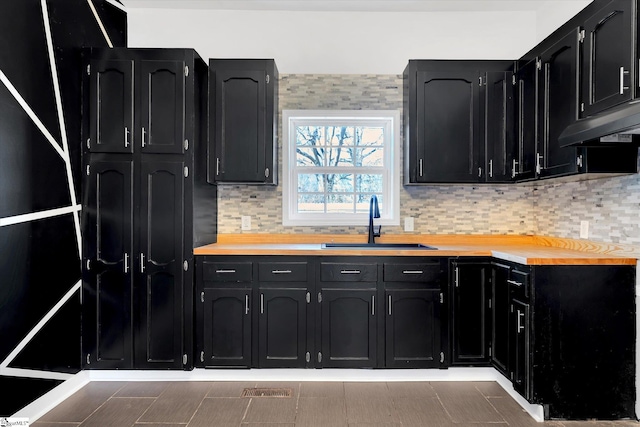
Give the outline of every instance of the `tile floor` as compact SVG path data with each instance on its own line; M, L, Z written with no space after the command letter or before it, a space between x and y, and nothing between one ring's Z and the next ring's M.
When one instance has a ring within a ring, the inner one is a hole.
M196 427L239 426L251 427L312 426L405 426L542 427L639 427L639 423L628 421L606 422L554 422L536 423L496 382L291 382L285 383L263 382L91 382L31 425L35 427L109 426L118 427ZM268 397L240 398L243 388L291 388L292 396L288 398Z

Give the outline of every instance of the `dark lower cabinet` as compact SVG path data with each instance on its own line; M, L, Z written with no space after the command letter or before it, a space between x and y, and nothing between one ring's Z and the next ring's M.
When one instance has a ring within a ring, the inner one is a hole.
M511 357L509 366L511 370L514 389L520 393L526 399L530 399L531 395L530 359L530 305L527 303L514 298L511 303L510 314L510 329L509 340L511 349Z
M200 357L200 362L206 366L228 366L251 367L251 288L235 287L215 288L203 290L201 294L203 338L202 342L203 348Z
M317 356L317 366L326 367L346 367L371 368L376 367L377 360L376 351L377 334L376 315L376 289L326 289L322 288L320 310L321 314L320 335L321 342L320 352Z
M491 325L491 362L495 368L508 377L510 376L510 329L509 325L510 321L510 307L511 301L509 283L508 285L510 266L498 263L494 263L492 267L491 291L491 314L492 318Z
M441 366L440 319L441 294L440 289L395 289L386 291L386 298L387 308L385 326L386 367L401 368L436 368Z
M259 288L259 295L258 348L259 356L258 363L259 367L279 367L304 368L310 360L308 353L307 309L310 299L310 294L305 287L301 288Z

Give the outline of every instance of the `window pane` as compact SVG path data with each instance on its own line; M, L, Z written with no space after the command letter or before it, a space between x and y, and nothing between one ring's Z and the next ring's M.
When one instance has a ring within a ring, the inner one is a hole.
M298 174L298 193L324 192L324 174Z
M369 213L371 194L358 194L356 197L356 213ZM380 213L383 214L384 210L383 199L382 194L376 194L378 201Z
M356 177L356 193L381 193L383 190L383 174L358 174Z
M332 213L354 213L354 194L328 194L327 197L328 204L327 205L327 212Z
M298 193L298 212L303 213L321 213L325 212L325 199L324 195L320 194L302 194Z
M324 165L324 153L325 149L321 148L302 148L298 147L296 150L296 165L299 166L320 167Z
M326 128L327 142L329 145L336 146L350 146L354 145L354 128L346 126L330 126Z
M327 174L327 193L343 192L352 193L354 190L354 174Z
M381 147L373 147L369 148L357 148L355 152L355 166L362 166L366 167L371 166L377 166L381 167L384 166L384 149Z
M384 128L370 127L362 127L358 128L359 138L356 138L357 144L361 146L367 146L378 145L380 146L384 144Z
M329 162L328 166L353 166L353 148L341 147L343 148L333 148L329 149Z
M313 146L324 145L324 127L314 126L296 126L296 145L301 146Z

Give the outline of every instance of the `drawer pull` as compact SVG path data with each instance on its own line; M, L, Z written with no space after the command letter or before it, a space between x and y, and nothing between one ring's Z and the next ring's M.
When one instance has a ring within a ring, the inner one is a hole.
M375 295L372 295L372 300L371 305L372 309L371 314L373 316L375 316Z
M524 319L525 313L520 311L518 308L517 313L517 333L520 334L522 330L523 331L525 327L521 323L521 319Z
M293 272L290 270L271 270L272 274L290 274Z
M423 270L403 270L402 274L423 274Z
M388 313L390 317L392 314L392 295L389 295L388 298Z
M359 274L362 272L359 270L341 270L340 273L343 274Z
M236 269L220 269L215 271L217 272L215 273L222 274L236 273Z
M507 283L515 285L519 287L523 286L523 283L512 280L507 280Z
M249 295L245 295L245 315L248 315L249 311Z

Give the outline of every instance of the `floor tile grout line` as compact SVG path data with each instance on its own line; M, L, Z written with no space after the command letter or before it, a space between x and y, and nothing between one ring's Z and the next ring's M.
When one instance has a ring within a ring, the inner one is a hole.
M186 425L188 426L191 422L207 397L210 391L213 386L213 384L209 384L209 389L204 393L202 398L198 406L191 415L190 419L189 420Z
M508 426L509 424L504 415L493 404L489 398L489 397L484 394L477 386L478 385L474 385L474 387L480 394L496 412L504 421L505 422L506 422Z

